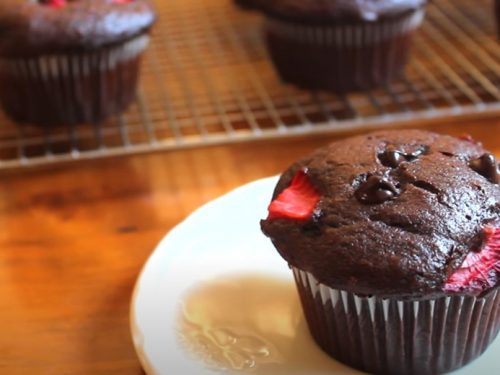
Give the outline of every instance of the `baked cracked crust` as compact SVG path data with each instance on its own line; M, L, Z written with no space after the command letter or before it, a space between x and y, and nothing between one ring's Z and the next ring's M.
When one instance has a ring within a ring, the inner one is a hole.
M283 217L271 217L260 222L262 229L289 264L311 273L321 282L331 287L360 294L393 297L428 297L445 294L444 285L451 274L460 267L470 250L481 246L485 227L498 224L500 220L500 190L497 161L481 145L469 140L417 130L381 131L336 142L311 154L291 166L281 177L274 192L273 199L286 189L298 172L304 173L319 195L319 200L308 220L296 220ZM494 167L486 165L493 158Z

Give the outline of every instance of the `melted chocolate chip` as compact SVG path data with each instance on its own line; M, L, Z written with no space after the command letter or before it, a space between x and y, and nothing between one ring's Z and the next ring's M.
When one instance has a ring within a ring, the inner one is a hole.
M369 204L378 204L392 199L398 195L398 191L394 185L386 179L382 177L378 176L370 176L358 189L355 193L356 198L362 203Z
M422 155L427 154L429 151L429 147L425 145L420 145L422 146L418 146L416 149L409 153L406 153L405 156L408 161L412 161L416 159Z
M406 153L391 146L386 150L378 155L378 157L382 164L387 167L396 168L402 163L406 161L408 162L412 161L416 159L421 155L426 153L428 149L424 146L420 146L411 152L406 152Z
M379 159L382 163L384 165L389 167L394 168L398 167L402 162L406 161L406 160L402 152L395 150L387 150L382 153L378 155Z
M469 166L475 171L492 182L492 183L499 184L500 182L500 172L498 163L495 156L490 153L484 153L480 158L470 161Z

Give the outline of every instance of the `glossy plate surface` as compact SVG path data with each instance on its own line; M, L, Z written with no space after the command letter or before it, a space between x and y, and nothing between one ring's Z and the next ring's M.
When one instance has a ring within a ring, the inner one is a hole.
M359 373L331 359L320 351L309 336L300 307L291 272L267 239L260 233L259 220L266 216L266 208L277 180L273 177L253 182L207 204L196 211L169 233L160 243L146 264L137 282L131 306L131 332L136 350L147 374L178 374L201 375L225 372L234 373L300 375L355 374ZM497 339L482 357L456 373L465 375L493 373L500 365L500 339Z

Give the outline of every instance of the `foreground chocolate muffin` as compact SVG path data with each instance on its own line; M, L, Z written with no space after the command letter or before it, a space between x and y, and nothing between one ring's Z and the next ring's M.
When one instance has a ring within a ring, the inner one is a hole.
M500 296L498 289L500 274L500 172L496 158L470 139L460 139L417 130L402 131L382 131L337 142L317 151L294 164L281 176L270 205L268 218L261 222L262 229L293 269L307 322L314 338L324 351L344 363L371 373L404 374L431 374L447 372L462 366L479 356L497 335L500 325Z
M155 13L151 3L147 0L1 0L0 5L0 102L8 115L17 122L49 126L84 123L99 123L109 116L124 111L134 98L138 78L141 55L149 43L148 33L155 20Z
M277 71L283 80L307 89L323 89L341 93L355 90L368 89L385 84L401 76L408 60L412 36L423 20L426 0L372 0L360 1L338 0L277 0L273 1L259 0L235 0L242 7L261 11L266 15L265 26L265 33L270 55Z

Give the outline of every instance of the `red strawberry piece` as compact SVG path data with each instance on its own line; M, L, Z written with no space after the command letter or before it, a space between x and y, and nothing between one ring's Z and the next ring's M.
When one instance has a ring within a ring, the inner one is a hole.
M282 191L271 203L268 208L268 219L285 218L301 220L306 220L311 217L316 206L320 199L320 196L304 171L301 170L295 174L289 187Z
M479 251L471 251L467 256L460 268L453 273L448 279L444 287L445 292L474 292L478 294L496 285L500 279L500 227L485 227L484 232L485 238L483 248Z
M466 141L479 146L482 146L482 144L481 142L474 139L470 134L466 133L463 133L457 137L460 139Z
M476 142L471 135L467 133L464 133L458 136L459 139L473 143L477 143Z
M42 3L51 7L55 8L59 8L63 7L67 4L67 0L44 0L46 1L42 1Z

